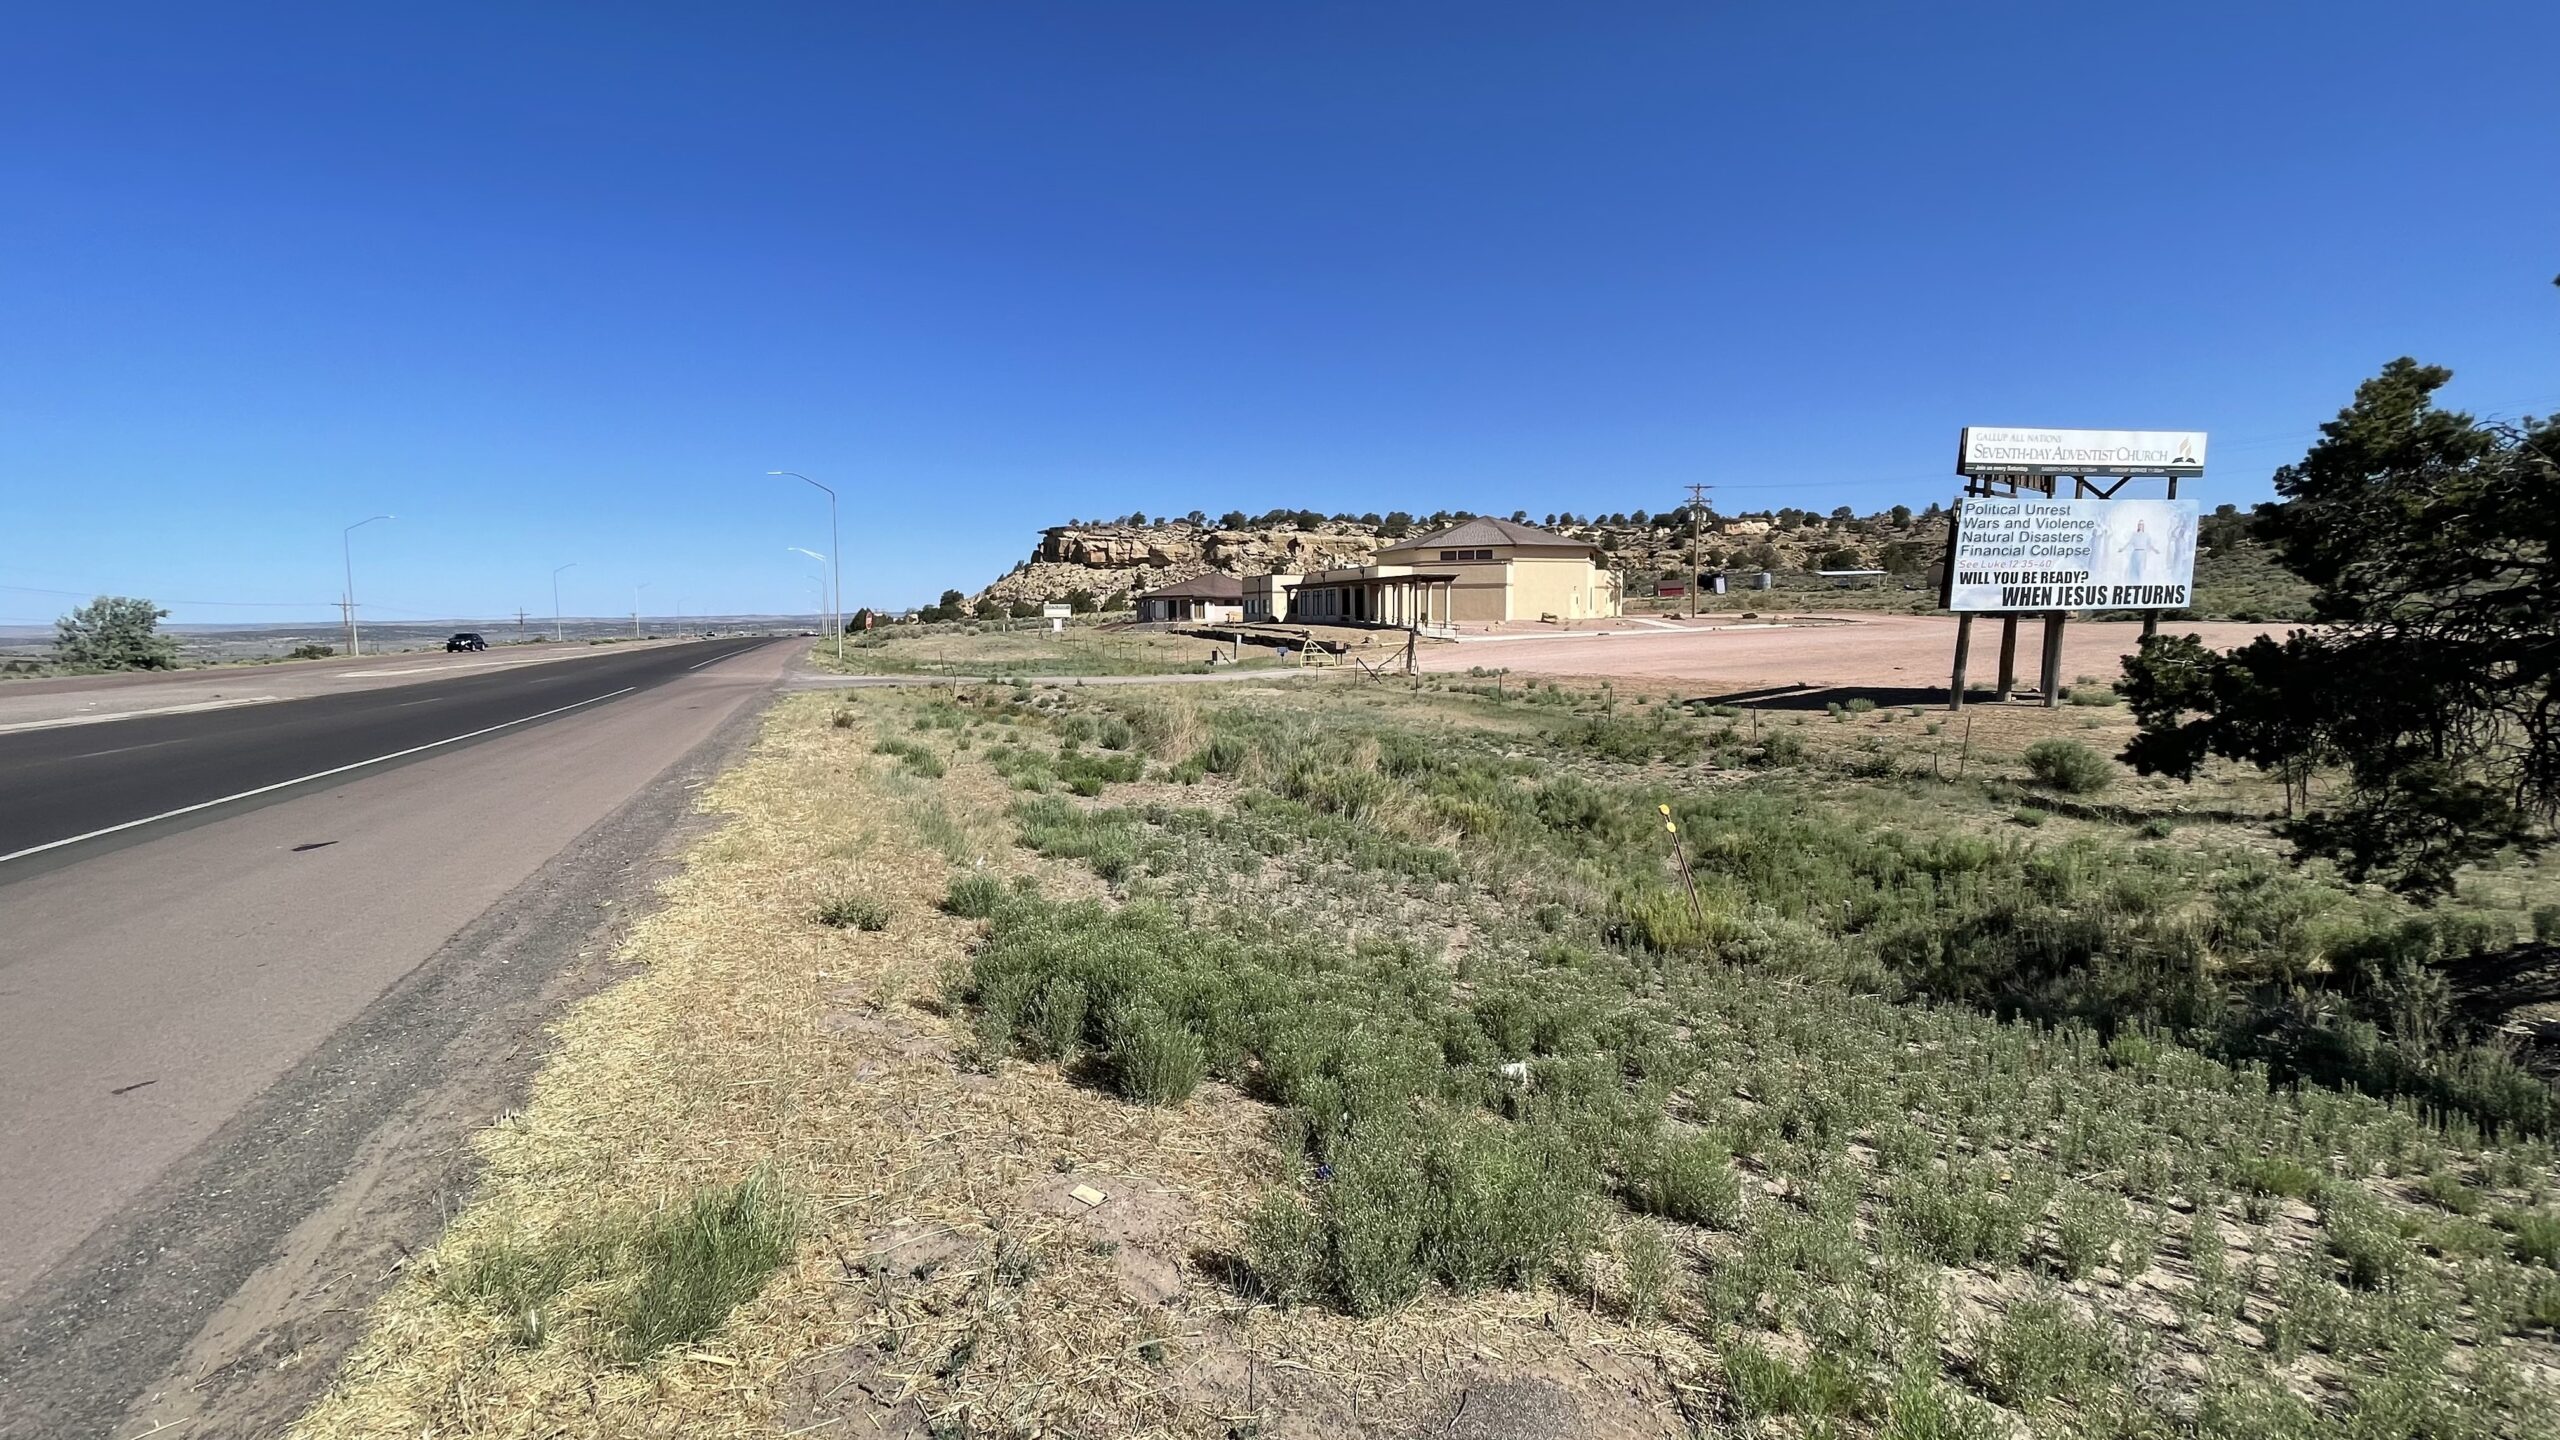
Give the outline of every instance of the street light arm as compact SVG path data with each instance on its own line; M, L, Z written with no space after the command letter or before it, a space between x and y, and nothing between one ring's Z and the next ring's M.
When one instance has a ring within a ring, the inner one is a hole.
M840 558L842 548L836 491L830 487L799 472L784 470L772 470L767 475L798 478L827 494L830 502L831 546ZM839 558L828 562L833 571L834 608L831 619L836 657L842 663L844 626L842 611L841 562Z
M783 470L767 471L769 476L787 476L801 479L825 492L833 501L836 493L829 487L799 472Z

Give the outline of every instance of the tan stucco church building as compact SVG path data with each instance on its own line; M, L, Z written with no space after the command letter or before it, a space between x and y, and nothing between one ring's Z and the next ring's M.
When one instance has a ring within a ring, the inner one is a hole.
M1372 565L1308 573L1252 576L1244 580L1244 609L1247 620L1433 627L1550 618L1562 621L1620 615L1619 583L1598 547L1517 522L1480 518L1380 549Z

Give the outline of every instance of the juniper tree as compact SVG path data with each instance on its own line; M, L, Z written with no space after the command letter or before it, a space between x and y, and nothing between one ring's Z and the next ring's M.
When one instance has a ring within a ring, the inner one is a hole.
M2283 501L2256 521L2286 567L2313 584L2320 627L2217 656L2191 638L2156 640L2126 662L2126 693L2141 726L2124 758L2142 771L2191 779L2209 755L2236 759L2282 775L2300 813L2288 830L2301 853L2335 858L2345 873L2424 898L2449 893L2459 868L2503 850L2547 847L2560 806L2560 498L2560 420L2489 423L2432 402L2452 372L2402 357L2363 385L2300 463L2278 470L2274 484ZM2334 804L2309 806L2312 775L2332 765L2344 773Z
M170 613L146 599L103 595L56 620L55 654L65 665L109 670L174 668L178 659L174 640L157 632L157 623Z

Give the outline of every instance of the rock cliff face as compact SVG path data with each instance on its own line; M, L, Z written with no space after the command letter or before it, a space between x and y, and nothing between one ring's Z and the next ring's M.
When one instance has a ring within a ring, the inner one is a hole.
M1055 526L1045 530L1029 558L970 598L1009 605L1062 600L1076 590L1089 592L1101 603L1213 571L1242 576L1277 572L1292 573L1372 563L1378 548L1394 542L1371 524L1337 518L1307 529L1290 526L1219 528L1182 520L1143 525L1109 524ZM1816 515L1791 526L1763 517L1728 520L1708 527L1698 541L1702 567L1812 569L1848 551L1861 567L1912 563L1912 546L1927 550L1924 567L1944 544L1944 518L1918 517L1900 526L1884 515L1839 523ZM1689 545L1688 531L1666 517L1651 524L1593 521L1555 525L1557 532L1599 544L1628 579L1630 595L1650 594L1653 581L1683 573ZM1433 527L1417 522L1411 533L1423 534Z
M1114 595L1148 590L1213 571L1240 576L1369 564L1382 542L1370 526L1329 523L1312 532L1292 529L1222 530L1177 521L1155 526L1058 526L1046 530L1030 558L972 598L991 598L1002 604L1057 600L1080 588L1104 602Z

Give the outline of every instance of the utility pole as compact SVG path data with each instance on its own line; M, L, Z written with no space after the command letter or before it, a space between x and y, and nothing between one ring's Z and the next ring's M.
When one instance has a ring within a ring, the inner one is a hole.
M1689 558L1689 615L1693 620L1698 615L1697 593L1701 583L1699 560L1699 541L1705 506L1705 492L1713 487L1702 482L1689 485L1691 530Z
M528 615L527 611L520 607L517 613L517 617L519 632L519 643L525 641Z
M640 617L640 594L646 587L646 581L634 585L633 628L633 637L636 641L641 638Z

